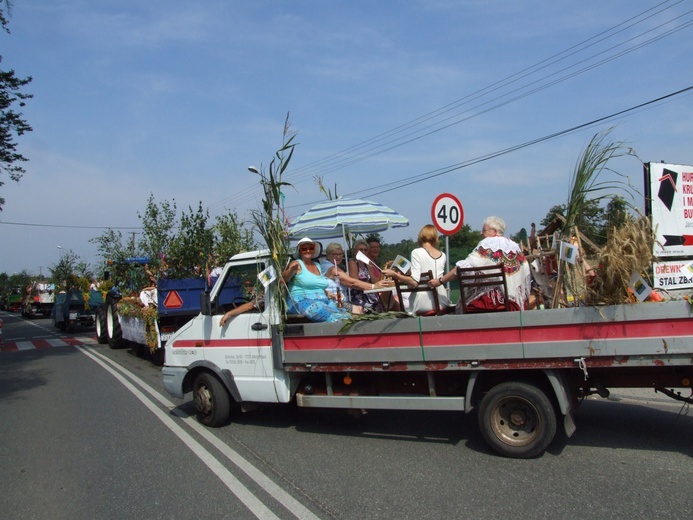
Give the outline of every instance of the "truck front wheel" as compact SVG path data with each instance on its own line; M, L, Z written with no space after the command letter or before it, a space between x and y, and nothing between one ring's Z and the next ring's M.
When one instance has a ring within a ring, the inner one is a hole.
M193 398L197 413L196 415L199 422L210 427L217 427L226 424L230 416L230 396L222 384L216 377L209 373L203 372L196 377L193 387Z
M543 454L554 438L556 431L556 413L550 400L544 392L534 385L518 382L509 382L496 385L484 396L479 408L479 425L483 438L495 451L504 456L518 458L530 458Z

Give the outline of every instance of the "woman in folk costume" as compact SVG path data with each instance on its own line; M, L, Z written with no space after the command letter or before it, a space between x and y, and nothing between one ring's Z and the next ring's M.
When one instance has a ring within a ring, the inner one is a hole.
M456 267L441 277L428 283L432 287L437 287L456 278L457 267L463 268L489 266L503 262L506 275L510 310L528 309L528 301L531 290L531 269L519 245L503 235L505 231L505 223L500 217L490 216L484 220L482 228L483 238L466 259L457 262ZM505 305L501 286L481 287L477 292L470 295L467 302L458 302L458 306L465 304L469 308L481 311L486 310L495 310Z

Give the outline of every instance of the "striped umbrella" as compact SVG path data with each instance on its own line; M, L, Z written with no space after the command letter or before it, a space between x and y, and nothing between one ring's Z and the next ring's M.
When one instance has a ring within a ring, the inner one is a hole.
M326 239L344 237L350 233L359 233L364 234L381 232L391 228L409 226L409 220L390 208L375 202L357 199L339 199L319 203L292 221L289 227L289 236L294 237L307 236L314 239Z

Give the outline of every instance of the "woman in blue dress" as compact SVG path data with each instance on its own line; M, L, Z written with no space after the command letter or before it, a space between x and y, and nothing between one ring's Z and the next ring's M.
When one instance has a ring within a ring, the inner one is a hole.
M346 309L338 307L336 301L329 299L327 295L328 281L322 274L319 264L313 261L319 256L320 251L315 242L306 237L300 240L297 247L298 260L293 260L282 273L282 277L288 286L289 290L287 309L289 313L299 314L315 322L333 322L345 319L350 315Z

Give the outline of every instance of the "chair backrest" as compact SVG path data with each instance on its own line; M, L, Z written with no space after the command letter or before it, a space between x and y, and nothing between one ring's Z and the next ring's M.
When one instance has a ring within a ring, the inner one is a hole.
M437 290L429 287L428 282L434 277L431 270L425 272L421 272L419 283L413 288L404 284L396 283L396 289L400 303L403 304L403 293L408 293L429 292L432 294L434 303L434 309L430 311L418 313L420 315L442 315L444 311L441 311L439 298Z
M468 309L467 304L467 299L470 293L476 289L497 287L502 290L503 296L504 306L493 310L489 309L490 312L496 311L510 311L510 302L508 298L507 280L503 262L496 265L465 268L458 267L456 272L460 290L460 302L458 306L463 314L470 312L478 312L480 310Z

